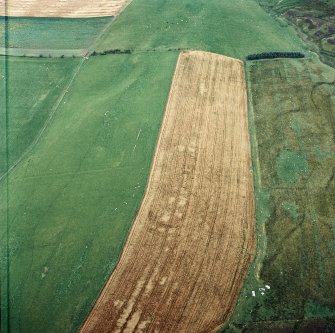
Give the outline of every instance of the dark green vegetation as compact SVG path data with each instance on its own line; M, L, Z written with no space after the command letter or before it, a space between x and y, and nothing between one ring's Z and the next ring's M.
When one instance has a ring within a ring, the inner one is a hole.
M268 11L278 14L288 22L295 26L302 36L316 46L324 61L335 67L335 0L259 0L260 4Z
M94 51L89 55L94 56L106 55L115 54L131 54L132 52L132 50L128 49L129 50L112 49L108 50L107 50L99 52Z
M303 58L306 56L302 53L298 52L263 52L265 53L253 54L247 56L247 60L257 60L266 59L285 58Z
M84 63L71 88L39 140L29 154L11 173L8 179L9 199L7 207L3 184L0 198L1 214L8 213L10 273L10 332L75 332L85 318L109 275L115 266L128 231L135 216L145 188L147 177L167 98L177 53L170 52L165 54L135 55L118 55L106 57L94 57Z
M7 73L6 77L8 89L6 92L2 89L0 97L3 101L6 93L8 98L7 103L7 108L8 112L7 116L7 135L0 136L0 177L7 171L6 158L8 158L9 168L18 160L34 140L44 125L52 110L52 108L55 103L73 74L74 68L78 64L78 60L59 60L53 59L42 61L35 59L29 59L11 58L7 63ZM2 116L0 127L5 128L5 118ZM5 75L4 71L0 71L1 81L4 81Z
M7 30L8 44L8 48L23 49L29 50L36 49L48 55L48 50L53 49L69 50L84 49L88 48L101 31L113 18L110 17L79 19L47 18L23 18L9 17ZM5 25L5 18L0 16L0 47L4 47Z
M317 9L321 9L328 8L330 9L335 7L335 0L258 0L258 2L260 2L262 6L270 7L278 12L284 12L288 10L288 9L297 8L304 8L302 7L313 9L311 8Z
M195 1L191 0L134 0L108 30L105 37L96 44L96 51L102 51L110 49L132 49L136 52L155 51L162 51L179 48L184 49L190 48L200 50L205 50L243 59L249 54L275 50L279 49L283 51L301 51L303 46L293 29L288 27L282 27L272 18L263 11L255 1L234 0L236 1L206 0Z
M245 327L245 329L241 331L244 333L335 333L335 319L299 319L301 320L281 321L263 321L251 324L252 326ZM240 332L236 327L232 332Z
M335 205L335 70L312 60L292 60L249 62L247 68L248 73L250 108L250 121L253 150L257 216L258 254L241 295L233 318L225 332L235 332L244 327L245 332L279 332L284 326L285 332L312 332L307 328L321 329L314 332L332 332L335 314ZM272 288L261 295L259 290L267 284ZM304 322L293 322L289 320L310 319ZM256 297L252 296L252 290L256 291Z

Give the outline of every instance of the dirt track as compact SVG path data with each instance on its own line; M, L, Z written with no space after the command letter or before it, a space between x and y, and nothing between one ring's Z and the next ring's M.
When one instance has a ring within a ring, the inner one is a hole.
M46 17L65 17L69 18L111 16L116 16L129 1L127 0L52 0L0 0L0 15L5 16L5 3L7 3L7 15L10 16Z
M247 123L246 94L243 63L227 57L203 52L189 52L181 54L179 58L149 180L147 191L119 262L82 329L81 332L161 332L182 333L213 332L229 317L233 309L249 265L253 256L255 244L253 189L249 137Z

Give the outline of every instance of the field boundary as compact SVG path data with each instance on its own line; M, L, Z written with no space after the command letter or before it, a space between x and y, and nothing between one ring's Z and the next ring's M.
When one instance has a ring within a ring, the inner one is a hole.
M1 47L0 50L0 56L17 57L27 58L31 57L36 58L53 58L74 57L84 57L87 53L87 49L35 49L19 48L15 48L11 47L7 48Z
M261 173L260 162L259 157L257 136L256 132L255 123L255 116L253 106L253 99L251 91L251 82L250 78L249 69L250 65L246 65L246 73L245 71L247 88L248 104L248 117L251 149L253 164L254 183L255 203L257 208L260 193L262 192ZM259 282L260 280L260 273L264 259L266 254L267 242L265 227L264 221L259 221L259 218L256 218L256 228L257 232L256 234L257 240L256 244L257 248L256 253L254 260L252 264L255 269L255 276ZM256 208L256 212L258 211Z

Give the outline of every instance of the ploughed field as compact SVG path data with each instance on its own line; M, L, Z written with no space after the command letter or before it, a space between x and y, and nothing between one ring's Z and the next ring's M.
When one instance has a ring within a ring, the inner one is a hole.
M87 0L72 0L68 1L56 0L0 0L0 16L14 16L37 17L65 17L69 18L84 17L114 16L118 14L129 1L125 0L101 0L97 1Z
M233 309L249 265L252 259L255 245L253 185L251 167L251 159L247 117L246 91L243 62L212 53L194 52L181 53L178 61L144 199L125 246L120 260L80 332L212 332L228 319Z

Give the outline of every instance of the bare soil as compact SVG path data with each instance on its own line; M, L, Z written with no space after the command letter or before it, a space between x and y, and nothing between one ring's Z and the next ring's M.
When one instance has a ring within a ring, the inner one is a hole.
M0 16L4 16L33 17L53 17L76 18L111 16L117 15L130 0L60 0L0 0Z
M203 52L192 51L181 54L178 61L145 196L129 236L119 263L103 290L92 311L81 329L81 333L92 332L213 332L230 317L255 250L255 229L253 183L251 169L251 159L247 117L246 89L243 62L220 55Z

